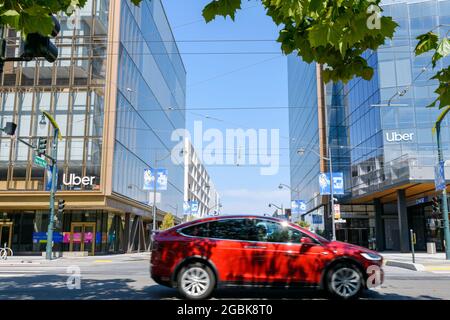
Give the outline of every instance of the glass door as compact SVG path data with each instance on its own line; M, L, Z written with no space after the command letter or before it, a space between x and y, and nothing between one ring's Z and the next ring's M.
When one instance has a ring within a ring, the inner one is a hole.
M87 251L89 255L94 255L95 251L95 243L96 223L71 223L70 247L69 251L74 252L82 252Z
M83 239L84 251L88 251L90 255L94 255L95 249L95 236L96 228L95 223L85 223L83 226Z
M6 247L4 246L11 248L12 235L13 227L13 223L11 222L0 222L0 246L2 247Z

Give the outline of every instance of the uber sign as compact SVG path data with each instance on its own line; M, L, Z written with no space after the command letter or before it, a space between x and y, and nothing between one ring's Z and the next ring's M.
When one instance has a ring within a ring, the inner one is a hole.
M390 143L397 142L409 142L413 141L414 137L414 133L400 133L393 131L395 132L387 132L385 133L385 137L386 141Z
M84 177L77 176L76 174L70 174L68 180L65 174L63 176L63 184L66 186L78 186L82 185L85 186L92 185L94 184L95 176L87 177L86 176Z

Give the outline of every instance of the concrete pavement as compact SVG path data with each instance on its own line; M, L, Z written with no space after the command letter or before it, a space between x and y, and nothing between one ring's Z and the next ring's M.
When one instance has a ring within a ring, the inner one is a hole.
M381 253L385 260L385 266L392 266L411 270L416 271L425 271L443 273L450 273L450 260L445 260L445 253L428 254L420 252L415 254L415 262L413 262L412 255L411 253Z

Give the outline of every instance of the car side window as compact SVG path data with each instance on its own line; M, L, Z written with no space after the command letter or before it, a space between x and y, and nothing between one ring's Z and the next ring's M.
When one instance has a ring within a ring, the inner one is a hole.
M307 236L302 232L287 225L286 226L280 223L274 221L266 220L256 220L255 226L257 237L257 241L269 242L286 243L301 243L301 238Z
M196 237L209 237L209 223L201 223L199 224L198 224L188 227L182 229L181 232L186 235Z
M229 240L239 240L246 241L250 240L253 224L252 220L248 219L227 219L225 220L220 220L203 223L184 228L180 231L186 235L196 237L211 238Z
M210 232L209 237L218 239L222 239L248 241L249 239L252 224L251 220L247 219L228 219L224 220L219 220L210 222Z

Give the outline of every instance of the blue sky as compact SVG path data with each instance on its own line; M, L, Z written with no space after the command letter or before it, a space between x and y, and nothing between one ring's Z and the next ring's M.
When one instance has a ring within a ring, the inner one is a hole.
M288 123L287 62L286 57L280 54L261 54L280 52L279 44L275 42L278 33L277 28L270 18L266 16L262 6L258 1L243 1L244 10L239 12L235 21L219 18L207 25L203 20L201 14L203 8L210 0L162 0L180 50L187 71L187 106L191 111L187 113L187 128L192 130L194 121L202 121L204 129L215 128L225 133L225 129L280 129L280 150L275 152L280 154L280 168L278 174L269 176L260 175L260 167L230 165L226 166L212 165L206 167L222 198L223 213L250 213L255 214L272 213L273 209L268 208L269 201L289 208L290 196L288 190L278 190L279 183L289 183ZM184 42L194 40L273 40L275 41L205 42ZM238 107L259 108L248 110L236 110L222 109ZM251 52L253 54L213 54L211 53ZM282 107L282 109L262 109L258 107ZM256 151L247 149L247 153ZM203 108L195 112L195 108Z

